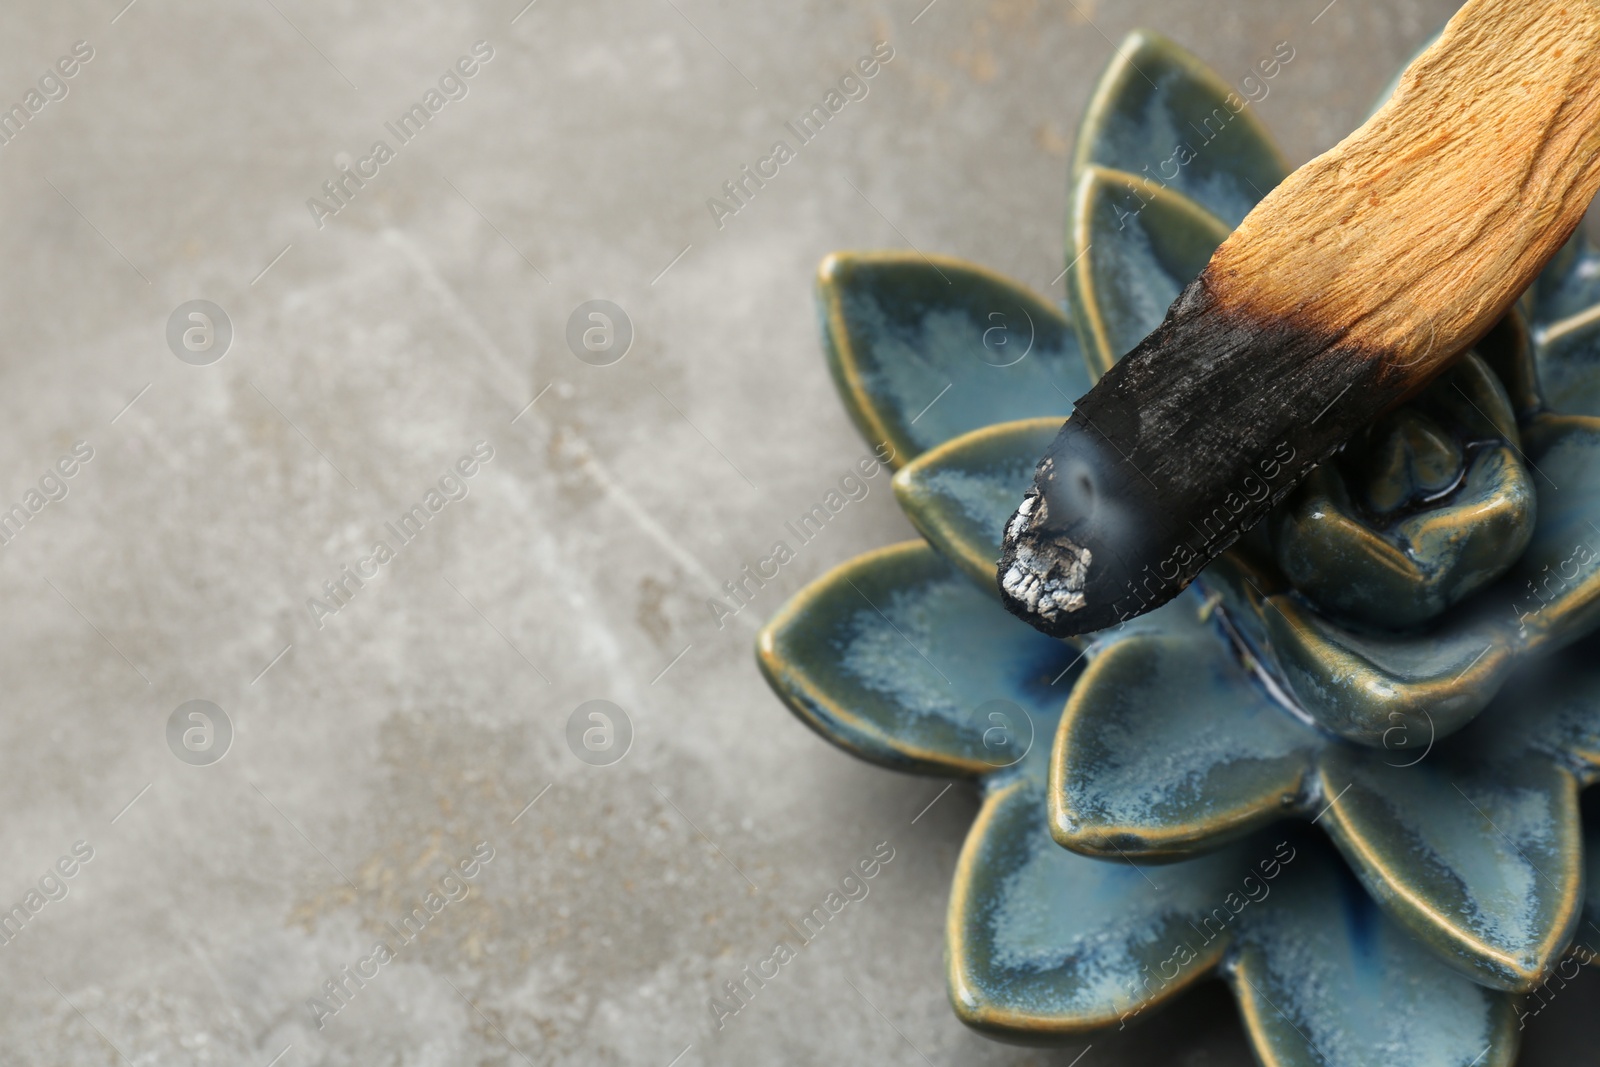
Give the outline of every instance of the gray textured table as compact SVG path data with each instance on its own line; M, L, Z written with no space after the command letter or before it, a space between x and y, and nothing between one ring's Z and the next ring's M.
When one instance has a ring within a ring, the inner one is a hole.
M1448 0L1340 0L1312 24L1323 1L1100 5L1089 0L721 5L704 0L362 5L301 0L12 4L0 35L0 101L19 101L80 40L91 53L0 150L0 308L7 326L0 405L0 508L50 495L0 550L5 693L0 899L19 902L63 855L93 853L0 949L0 1064L426 1064L1075 1063L1083 1045L1045 1054L992 1044L965 1031L946 1006L941 958L946 886L974 801L942 784L873 770L828 747L781 709L753 667L753 629L793 591L841 559L910 534L881 478L739 615L716 627L705 602L862 453L820 358L809 292L817 260L836 247L906 246L969 257L1058 295L1066 158L1076 120L1116 38L1138 24L1163 29L1226 75L1288 39L1297 55L1258 108L1297 163L1349 130L1400 63L1452 9ZM879 840L897 853L871 891L719 1032L707 1000ZM1230 998L1213 986L1123 1036L1096 1040L1081 1065L1245 1063ZM850 107L736 215L714 220L704 203L880 38L896 57ZM578 361L564 339L573 308L601 297L624 307L636 332L627 358L605 367ZM590 698L624 708L635 736L620 763L588 767L568 750L567 718ZM1599 995L1590 980L1541 1016L1524 1062L1558 1064ZM378 970L336 1014L307 1009L343 967ZM389 931L432 886L442 905L408 941ZM445 97L423 130L386 132L432 89ZM191 299L219 306L233 333L224 357L216 317L169 322ZM422 529L386 534L433 491ZM400 946L392 960L364 964L380 936Z

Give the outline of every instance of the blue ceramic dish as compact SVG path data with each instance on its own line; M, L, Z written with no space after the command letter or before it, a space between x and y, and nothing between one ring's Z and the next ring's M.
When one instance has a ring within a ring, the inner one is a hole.
M1600 599L1600 255L1576 238L1478 349L1411 403L1377 422L1172 604L1116 629L1067 643L1040 636L1000 608L993 577L1001 529L1073 399L1149 329L1236 223L1287 169L1245 102L1194 58L1151 33L1134 33L1102 80L1079 132L1068 234L1067 310L973 264L909 253L836 254L822 265L819 303L830 364L845 405L869 442L895 446L897 499L926 541L889 547L847 563L798 594L760 634L759 663L775 690L807 724L851 753L899 770L974 779L984 799L955 874L946 935L950 996L961 1019L996 1036L1031 1041L1125 1025L1213 971L1229 980L1259 1059L1273 1065L1405 1063L1484 1067L1513 1061L1523 994L1557 973L1585 911L1579 791L1600 775Z

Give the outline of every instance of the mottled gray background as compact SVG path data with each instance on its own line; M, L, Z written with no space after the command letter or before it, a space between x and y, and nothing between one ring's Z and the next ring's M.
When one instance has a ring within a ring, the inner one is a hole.
M0 509L11 506L78 440L95 456L0 554L4 690L0 902L7 907L79 839L95 856L0 954L0 1064L630 1064L791 1063L1217 1065L1249 1060L1229 997L1213 985L1127 1034L1047 1053L994 1045L964 1030L947 1007L941 959L947 884L975 802L956 788L912 824L942 786L847 759L784 712L753 667L753 631L789 594L840 560L910 534L882 478L722 631L704 603L864 451L836 400L818 348L809 290L818 259L837 247L902 246L970 257L1058 296L1067 155L1078 115L1116 40L1136 25L1162 29L1232 79L1283 39L1297 52L1258 109L1298 164L1352 128L1398 65L1452 10L1451 0L1339 0L1313 24L1325 0L1186 3L996 0L732 4L701 0L394 2L102 0L7 5L0 34L0 103L10 104L80 38L96 56L0 155L0 313L6 325L0 396ZM879 38L897 54L871 88L719 232L704 203ZM874 886L720 1034L706 1003L879 840L897 852ZM319 1032L304 1002L478 841L496 850L474 886ZM480 38L495 56L432 124L320 231L305 201ZM452 504L319 631L304 606L478 440L495 449L464 501ZM564 347L567 315L591 297L619 302L638 336L620 364L585 366ZM236 330L231 351L211 367L180 363L163 339L168 313L195 297L222 305ZM592 697L623 706L637 735L621 763L586 767L563 740L568 714ZM167 716L194 697L220 704L236 733L223 761L195 768L168 751ZM1592 981L1541 1015L1524 1062L1557 1064L1599 996Z

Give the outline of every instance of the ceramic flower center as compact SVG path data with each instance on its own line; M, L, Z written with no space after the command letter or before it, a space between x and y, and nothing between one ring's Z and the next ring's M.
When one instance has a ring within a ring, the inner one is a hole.
M1470 355L1411 402L1377 421L1333 462L1319 469L1275 517L1271 532L1276 562L1290 582L1325 615L1363 627L1396 632L1426 624L1509 571L1527 546L1536 522L1536 493L1529 473L1519 456L1520 440L1510 402L1499 379L1477 355Z

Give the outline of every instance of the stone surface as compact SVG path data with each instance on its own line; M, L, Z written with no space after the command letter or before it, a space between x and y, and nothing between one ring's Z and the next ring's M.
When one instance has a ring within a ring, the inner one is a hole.
M754 669L752 633L789 594L840 560L910 534L881 475L736 615L717 621L707 605L869 450L847 423L820 356L810 290L816 262L834 248L905 247L968 256L1059 297L1066 159L1076 118L1115 41L1136 24L1158 28L1239 79L1281 39L1297 52L1257 107L1296 164L1351 130L1397 67L1452 10L1447 0L1200 4L1053 2L737 5L691 0L383 5L116 0L9 11L0 45L0 102L20 101L52 62L86 39L94 55L0 152L0 311L8 325L0 406L0 509L59 491L0 550L6 691L0 903L21 903L60 857L93 849L0 951L0 1063L395 1064L1074 1063L1089 1041L1050 1053L997 1046L963 1030L946 1004L941 960L946 886L975 803L960 787L878 771L827 747L780 707ZM1237 1064L1249 1059L1228 997L1215 985L1124 1034L1094 1039L1083 1066ZM896 852L878 880L719 1030L707 1005L880 841ZM895 50L880 74L741 209L717 221L705 205L880 40ZM622 360L578 359L566 344L569 314L592 298L621 305L635 334ZM222 359L194 366L168 348L168 316L195 298L221 306L234 332ZM631 748L608 766L574 758L568 718L588 699L613 701L632 724ZM1600 995L1588 980L1533 1021L1528 1063L1568 1063L1583 1032L1570 1021ZM481 39L494 53L408 144L386 130ZM306 202L383 138L396 152L320 226ZM408 544L387 530L478 445L483 461ZM399 951L333 1015L306 1005L384 937ZM388 929L476 847L494 858L445 891L413 944ZM232 729L226 757L200 766L225 731L173 711L194 698L215 702ZM359 588L340 568L361 568L379 539L395 551ZM78 441L94 454L60 482L46 476ZM349 603L307 610L343 579Z

